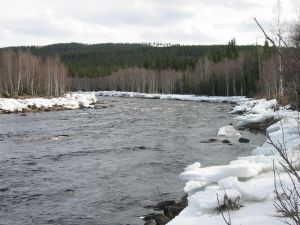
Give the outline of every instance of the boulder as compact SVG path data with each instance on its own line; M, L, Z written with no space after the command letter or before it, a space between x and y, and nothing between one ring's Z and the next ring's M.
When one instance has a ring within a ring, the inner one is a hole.
M168 201L163 201L159 202L154 206L153 207L154 210L159 211L164 210L164 208L168 206L174 205L177 203L173 200L166 200Z
M247 143L251 140L244 138L239 138L239 142L242 143Z
M184 208L185 207L181 207L177 205L170 205L172 206L168 206L164 208L164 215L166 216L170 219L172 219L176 217Z
M157 225L155 221L156 220L149 220L151 221L147 221L144 225Z
M201 141L200 143L210 143L215 142L218 140L214 138L209 138L211 139Z
M167 224L170 220L168 217L163 214L150 214L144 217L146 218L142 219L147 222L144 224L147 224L149 222L150 225L154 224L157 225L163 225Z
M222 143L230 144L229 143L231 142L229 140L225 139L221 141L223 142Z
M155 221L157 225L164 225L168 223L169 221L170 223L170 219L166 216L162 214L157 214L156 218L155 216Z

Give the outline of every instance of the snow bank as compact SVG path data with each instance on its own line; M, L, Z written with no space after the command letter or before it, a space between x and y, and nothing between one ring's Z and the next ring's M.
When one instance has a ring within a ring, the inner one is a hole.
M117 97L138 98L158 99L171 100L191 101L210 102L219 103L223 102L234 103L246 101L248 99L244 96L232 96L228 97L218 96L203 96L187 95L167 94L149 94L145 93L129 92L109 91L100 91L95 94L99 96L113 97Z
M97 99L94 93L69 93L63 97L47 99L45 98L18 99L4 98L0 98L0 111L7 112L19 112L28 110L33 109L49 109L56 108L69 109L88 108L92 108L97 101Z
M246 225L259 224L283 224L276 215L274 204L275 197L274 190L273 161L278 169L282 172L280 176L282 183L288 187L292 185L289 177L284 171L281 165L282 161L279 155L274 147L268 143L270 141L285 148L288 156L297 168L300 168L300 160L299 113L294 111L290 111L287 107L279 108L275 111L277 104L276 100L268 101L264 99L262 100L252 100L240 102L230 113L243 113L243 116L238 116L237 120L244 124L256 122L264 122L269 119L278 119L279 121L268 127L266 130L270 138L262 145L254 149L251 156L239 157L231 162L227 165L205 167L201 167L199 162L187 167L184 172L178 176L186 182L184 190L189 195L188 200L188 206L176 217L167 225L196 225L200 224L213 225L222 225L225 223L221 215L216 214L216 207L218 206L217 197L222 201L225 192L233 202L238 197L243 207L235 211L231 211L231 224L238 224ZM223 135L230 133L227 129L232 130L232 128L221 128L219 133Z
M219 205L223 205L224 203L224 198L225 194L227 195L228 199L230 199L234 202L241 198L241 194L236 190L232 189L217 190L213 189L208 189L210 190L204 191L206 192L200 191L193 195L188 198L189 204L193 207L197 208L200 211L204 212L208 210L212 210L216 209Z
M274 111L274 107L275 109L277 105L277 100L275 99L268 101L265 99L259 99L261 100L257 100L243 101L239 102L238 105L234 107L232 111L229 113L252 113L256 114L270 112Z

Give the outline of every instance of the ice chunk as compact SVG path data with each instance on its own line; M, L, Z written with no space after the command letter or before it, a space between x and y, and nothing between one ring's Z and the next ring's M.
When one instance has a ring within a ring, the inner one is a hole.
M195 170L201 167L201 164L199 162L195 162L194 164L188 166L183 170L188 171L190 171Z
M216 134L219 136L239 136L241 135L233 126L230 125L220 128L218 133Z
M196 169L198 170L187 171L180 174L180 178L187 181L193 181L191 180L197 181L214 182L218 182L218 181L227 177L233 176L241 178L250 178L255 176L262 172L265 166L264 164L254 163L239 163L241 164L226 165L218 166L214 166L202 168Z
M277 106L277 100L275 99L268 101L263 101L257 104L252 108L251 112L254 113L258 114L260 113L264 113L269 111L273 112L275 107Z
M208 183L209 182L194 181L191 181L187 182L184 188L184 192L188 193L196 189L202 188L203 187L207 185Z

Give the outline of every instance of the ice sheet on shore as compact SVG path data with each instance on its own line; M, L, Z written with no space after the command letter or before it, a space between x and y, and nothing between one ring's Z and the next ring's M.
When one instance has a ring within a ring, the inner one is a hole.
M138 98L158 99L171 100L192 101L208 102L221 103L223 102L234 103L246 101L248 99L244 96L230 96L226 97L220 96L202 96L188 95L168 94L152 94L133 92L129 92L109 91L100 91L94 93L99 96L116 97Z
M230 213L232 224L241 224L245 225L260 224L283 224L276 216L274 204L275 197L274 190L273 161L278 170L281 171L281 180L284 185L291 186L292 184L288 176L284 171L281 165L282 161L275 148L267 142L272 141L275 145L282 146L286 149L288 156L297 168L300 168L300 158L299 113L294 111L288 110L287 107L279 108L275 111L277 104L276 100L268 101L264 100L253 100L241 102L233 109L232 113L242 113L246 114L237 118L242 124L264 122L270 118L281 120L265 129L270 139L260 146L253 150L251 156L239 157L231 162L227 165L204 167L195 167L180 174L180 178L187 182L184 191L189 194L188 200L189 200L188 206L176 217L167 225L196 225L200 224L213 225L222 225L225 223L221 215L218 215L215 210L217 201L216 194L223 191L233 193L233 197L240 196L241 203L244 207Z
M54 107L60 107L65 109L69 109L86 108L93 107L93 104L97 102L97 99L94 93L68 93L63 97L47 99L45 98L40 98L20 99L4 98L0 98L0 111L9 112L20 112L25 110L29 110L31 108L42 109L40 108L46 109L50 109Z

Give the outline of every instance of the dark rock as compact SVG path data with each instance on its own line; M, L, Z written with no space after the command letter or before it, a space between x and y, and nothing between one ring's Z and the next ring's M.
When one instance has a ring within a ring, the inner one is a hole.
M251 140L244 138L239 138L239 142L242 143L247 143Z
M5 188L0 188L0 192L4 192L9 190L9 188L7 187L3 187Z
M280 120L278 120L274 118L271 118L263 122L253 123L247 124L244 126L240 128L247 128L251 131L265 132L266 128L273 124L279 121Z
M207 141L211 142L209 143L217 141L217 139L213 138L211 138Z
M229 144L230 142L230 141L226 139L221 141L223 142L221 143L225 143Z
M210 139L199 142L202 143L211 143L216 141L218 140L214 138L210 138Z
M25 163L25 165L29 165L29 166L33 165L37 165L37 162L30 161L30 162Z
M156 220L149 220L151 221L147 221L144 225L157 225L155 221Z
M138 148L141 150L145 150L147 148L144 146L139 146Z
M169 221L170 223L170 219L166 216L162 214L157 214L157 216L155 218L156 225L164 225L168 223Z
M152 213L154 214L150 214L146 216L145 217L143 220L148 222L153 221L155 221L155 224L158 225L164 225L170 221L170 219L166 216L162 214L156 214Z
M21 113L20 116L28 116L24 113Z
M159 211L163 210L163 214L154 214L156 213L149 214L146 216L145 216L143 220L148 222L148 220L150 225L154 224L155 223L151 223L149 222L154 221L156 222L155 224L158 225L163 225L167 223L175 217L187 206L188 202L187 198L188 196L189 195L185 195L177 202L172 200L170 201L162 201L153 206L153 209Z
M185 208L186 206L187 208L188 202L188 198L187 200L188 196L186 193L185 195L181 197L181 198L177 204L177 206Z
M173 200L169 201L162 201L156 204L153 208L154 210L159 211L164 210L164 208L168 206L174 205L177 203Z
M51 108L49 107L44 109L45 112L49 112L54 110L54 108Z
M175 205L170 205L172 206L168 206L164 208L164 215L166 216L170 219L172 219L176 217L184 208L184 207L177 206Z
M154 220L154 219L157 214L153 213L147 215L142 219L145 221L147 221Z

